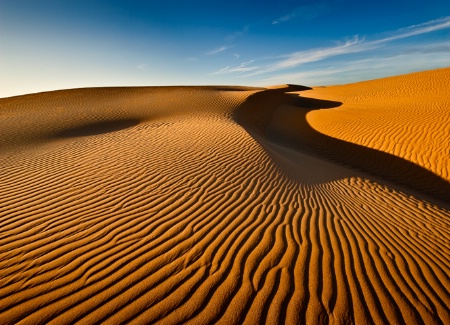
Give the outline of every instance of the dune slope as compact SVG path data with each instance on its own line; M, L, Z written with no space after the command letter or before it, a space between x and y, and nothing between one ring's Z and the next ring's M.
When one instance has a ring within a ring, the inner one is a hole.
M445 192L448 188L448 105L448 69L433 71L351 85L312 89L290 85L267 89L236 87L167 87L107 88L66 90L0 99L0 324L132 323L137 324L343 323L450 324L450 208Z

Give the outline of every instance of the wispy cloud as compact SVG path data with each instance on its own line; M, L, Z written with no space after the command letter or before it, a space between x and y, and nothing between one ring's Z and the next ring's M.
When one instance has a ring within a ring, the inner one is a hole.
M215 48L203 54L203 55L210 56L216 55L223 52L235 47L234 43L237 39L242 37L248 32L249 28L248 26L244 26L242 29L231 33L225 36L224 41L224 45L221 46L217 48ZM241 56L238 54L233 54L235 58L239 58Z
M272 25L275 25L293 20L295 19L303 21L310 21L319 17L323 16L331 11L331 4L324 2L315 2L315 3L298 7L289 13L276 19L272 21Z
M450 18L450 16L446 16L448 17L443 17L433 20L422 23L409 26L403 29L400 29L400 31L403 30L408 30L420 28L428 26L437 26L441 24L442 23L448 22Z
M383 46L383 45L394 41L445 29L450 28L450 16L421 24L407 27L391 33L387 36L367 41L366 39L356 36L352 39L338 44L334 46L301 51L279 56L279 60L253 71L245 76L252 76L265 73L274 72L281 70L290 69L309 63L323 60L337 56L373 50Z
M225 41L230 43L235 41L235 40L244 36L249 30L249 26L245 26L240 30L229 34L225 37Z
M286 15L278 18L278 19L272 21L272 25L276 25L282 23L280 22L285 22L290 20L296 17L297 15L297 14L293 12L291 13Z
M397 32L390 36L377 40L370 42L373 44L379 44L410 37L432 32L439 30L450 28L450 16L447 17L431 21L416 25L413 25L406 28L401 29Z
M224 46L226 45L222 46L218 48L212 50L204 54L207 55L214 55L222 52L227 50L231 48L231 46Z
M272 65L270 69L274 70L285 69L295 67L302 64L318 61L334 56L364 51L371 47L364 43L364 39L360 39L357 35L351 40L349 40L342 44L338 44L337 46L327 48L315 49L297 52L287 55L286 58Z
M396 75L413 71L432 69L447 66L450 59L450 53L444 57L440 53L432 52L428 53L422 52L412 52L403 54L381 57L373 57L365 59L337 64L327 67L321 67L300 72L279 74L262 79L263 84L292 83L299 83L311 86L318 85L328 85L332 84L354 82L360 80L365 80L368 74L376 78L392 75Z
M425 46L408 48L403 51L404 54L417 53L446 53L450 55L450 42L445 43L435 44ZM450 66L450 62L449 60L449 64Z
M249 66L256 60L251 60L249 61L243 62L238 66L228 66L221 69L210 74L213 75L221 75L235 73L242 73L252 71L259 68L256 66Z

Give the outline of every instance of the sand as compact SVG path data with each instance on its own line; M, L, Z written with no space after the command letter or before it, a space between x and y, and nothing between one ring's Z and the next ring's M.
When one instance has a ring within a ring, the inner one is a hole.
M262 88L232 87L160 87L92 88L56 91L0 99L0 324L92 324L96 323L167 324L323 324L450 324L450 68L339 86L311 88L291 85Z

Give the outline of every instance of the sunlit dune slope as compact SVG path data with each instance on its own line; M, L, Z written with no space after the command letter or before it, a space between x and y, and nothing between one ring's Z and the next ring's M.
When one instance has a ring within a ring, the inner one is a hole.
M444 179L450 182L450 68L434 70L347 85L322 88L318 87L313 90L302 93L303 96L338 101L344 103L339 108L327 111L322 110L311 112L307 117L308 123L316 130L324 134L343 140L391 154L409 161L430 171Z
M164 324L285 324L353 323L450 324L450 208L444 192L448 186L448 144L443 137L447 131L444 86L449 69L364 83L310 90L303 86L285 85L266 89L239 87L154 87L73 89L0 99L0 324L93 324L101 323ZM388 84L404 86L403 97L396 97ZM435 90L419 91L430 77ZM401 146L390 143L401 138ZM426 131L434 141L421 134Z

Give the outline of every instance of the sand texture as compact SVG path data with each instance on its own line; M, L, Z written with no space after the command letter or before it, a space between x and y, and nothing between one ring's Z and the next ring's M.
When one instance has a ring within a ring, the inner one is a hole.
M229 87L158 87L94 88L65 90L0 99L0 324L243 324L450 324L450 68L340 86L310 88L292 85L263 88Z

